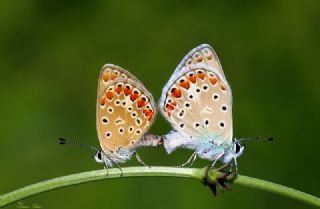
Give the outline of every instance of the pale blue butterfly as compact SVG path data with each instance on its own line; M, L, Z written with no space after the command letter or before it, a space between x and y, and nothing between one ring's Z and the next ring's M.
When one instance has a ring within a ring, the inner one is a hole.
M182 166L193 163L197 156L212 161L212 168L219 159L224 163L229 163L233 161L237 171L237 159L244 151L244 147L238 142L241 140L255 140L253 139L239 139L233 138L232 109L232 95L231 88L226 79L219 60L211 45L203 44L191 50L185 57L184 57L163 89L160 101L160 110L172 126L174 130L163 137L164 147L169 154L178 148L187 148L195 151L189 159ZM263 138L254 138L258 140Z

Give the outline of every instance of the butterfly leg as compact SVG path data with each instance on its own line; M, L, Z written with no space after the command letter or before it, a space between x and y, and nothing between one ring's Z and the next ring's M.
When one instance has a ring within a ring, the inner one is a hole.
M120 173L120 177L123 177L123 171L121 167L118 163L111 159L110 159L113 164L117 165L118 169L119 167Z
M210 170L213 170L214 166L219 159L223 156L224 152L222 152L222 154L221 152L213 162L210 168Z
M188 167L192 167L192 166L195 161L197 157L197 153L196 155L195 153L193 158L192 161Z
M183 167L189 164L192 164L190 166L193 164L196 159L196 152L194 152L189 158L186 162L178 166L179 167Z
M235 172L234 173L234 177L237 177L238 173L238 166L237 162L236 157L233 158L234 162Z
M138 154L139 153L135 152L134 153L138 162L144 166L146 166L151 167L149 165L145 164L141 158Z
M229 165L229 174L231 174L233 170L234 163L232 161Z
M119 169L120 171L120 176L122 179L123 175L123 171L119 164L115 162L115 163Z
M108 171L107 172L106 176L108 176L109 172L108 167L106 160L104 160L104 169Z

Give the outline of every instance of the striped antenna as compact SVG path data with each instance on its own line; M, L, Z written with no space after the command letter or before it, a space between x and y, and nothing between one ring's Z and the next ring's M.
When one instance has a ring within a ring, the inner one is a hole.
M86 148L97 151L101 151L100 150L90 145L84 143L76 142L78 141L67 140L63 138L59 138L59 143L63 145L68 144L74 146Z
M257 136L259 137L251 138L242 138L236 139L239 141L273 141L274 139L274 137L265 137Z

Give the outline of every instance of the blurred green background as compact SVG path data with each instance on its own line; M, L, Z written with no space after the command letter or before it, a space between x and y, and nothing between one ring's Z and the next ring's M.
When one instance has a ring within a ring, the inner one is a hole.
M320 10L320 1L296 1L284 0L262 1L115 1L73 1L69 0L43 1L39 0L19 1L1 0L0 5L0 87L1 97L0 110L1 120L0 125L1 152L0 193L4 193L28 184L59 176L102 168L85 150L59 146L57 142L58 137L65 137L98 146L95 125L95 108L97 81L100 69L106 63L113 63L128 69L139 78L158 100L162 89L176 66L187 52L201 43L209 43L214 47L219 56L228 80L233 90L234 102L233 114L235 136L244 137L263 135L277 137L275 142L248 142L245 154L238 159L240 174L247 175L279 183L319 196L319 178L320 173L319 156L319 126L320 88L319 84ZM130 178L96 182L45 193L25 200L25 204L39 203L44 209L59 208L184 208L268 208L272 207L301 208L311 208L302 203L272 194L235 185L232 192L226 192L214 198L208 189L198 182L186 179L162 178ZM179 150L168 156L163 149L141 149L140 156L150 165L176 165L185 161L192 152L187 150ZM171 127L159 114L151 132L165 135ZM138 165L135 159L122 166ZM195 166L204 166L208 162L199 160ZM14 203L6 208L17 208Z

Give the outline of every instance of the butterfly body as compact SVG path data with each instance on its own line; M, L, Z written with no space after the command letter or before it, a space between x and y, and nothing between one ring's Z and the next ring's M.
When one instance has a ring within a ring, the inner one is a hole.
M203 44L189 52L182 60L165 86L160 101L160 109L162 113L172 126L174 130L164 137L164 146L169 153L180 147L186 148L194 150L196 155L204 159L215 161L219 159L224 162L228 162L235 158L242 153L243 149L233 137L232 108L232 95L231 88L226 79L218 58L213 49L208 44Z

